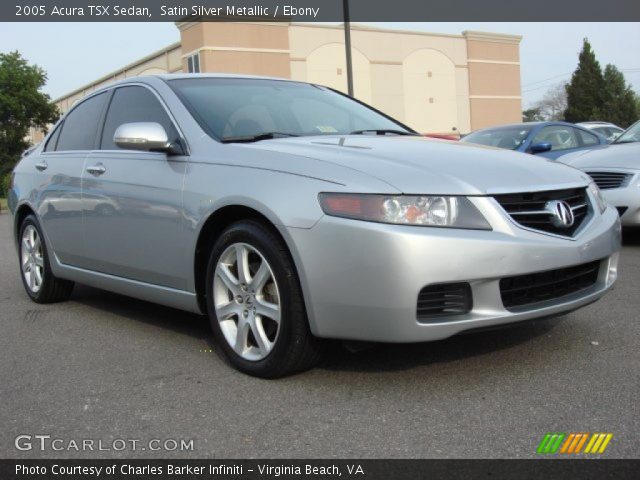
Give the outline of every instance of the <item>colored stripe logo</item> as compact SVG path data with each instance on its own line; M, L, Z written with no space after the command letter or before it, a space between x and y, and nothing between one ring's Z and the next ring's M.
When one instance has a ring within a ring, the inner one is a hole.
M590 454L603 454L614 436L610 433L547 433L542 439L537 449L537 454L577 454L581 453Z

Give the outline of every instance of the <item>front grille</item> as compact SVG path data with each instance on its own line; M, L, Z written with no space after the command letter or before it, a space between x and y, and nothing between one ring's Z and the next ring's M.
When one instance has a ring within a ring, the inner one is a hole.
M417 315L418 319L425 319L448 315L456 315L465 314L471 311L473 303L471 289L469 283L452 283L448 284L443 284L431 285L423 288L419 293L417 305Z
M622 188L628 186L632 176L631 174L616 172L594 171L585 172L590 176L600 189L611 189Z
M503 304L506 309L535 304L543 301L557 299L593 286L597 281L600 265L600 260L589 263L566 268L504 278L500 280L500 291Z
M588 200L585 188L508 194L493 196L496 200L511 217L517 223L525 227L540 231L566 236L573 236L587 219L589 215ZM545 209L547 202L557 200L566 202L570 206L574 216L574 223L570 227L558 226L554 223L554 215Z

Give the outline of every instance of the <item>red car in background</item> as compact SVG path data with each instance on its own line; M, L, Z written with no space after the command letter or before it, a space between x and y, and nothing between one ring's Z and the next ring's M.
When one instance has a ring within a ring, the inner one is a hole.
M426 136L425 137L441 139L446 140L458 141L460 137L459 136L458 134L448 134L430 133L426 133L422 135Z

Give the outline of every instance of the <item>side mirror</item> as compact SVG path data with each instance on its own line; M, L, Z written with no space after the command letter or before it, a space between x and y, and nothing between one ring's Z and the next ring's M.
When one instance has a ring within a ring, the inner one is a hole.
M182 149L179 144L176 144L169 141L168 136L164 128L159 123L153 122L134 122L120 125L115 132L114 137L114 143L119 147L125 149L132 150L165 152L169 154L183 154Z
M535 154L538 153L548 152L548 151L552 150L552 146L550 143L546 142L544 143L540 143L532 145L529 147L530 152Z

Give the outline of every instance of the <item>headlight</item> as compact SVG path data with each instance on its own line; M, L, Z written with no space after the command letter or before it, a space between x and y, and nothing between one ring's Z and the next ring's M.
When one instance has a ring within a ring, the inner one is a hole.
M393 224L468 229L491 230L491 227L479 211L466 197L448 196L418 196L334 193L320 193L319 198L322 209L328 215L346 218Z
M607 207L607 203L602 194L598 186L593 182L591 182L588 188L592 196L595 200L597 209L601 215L605 211Z

